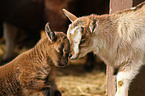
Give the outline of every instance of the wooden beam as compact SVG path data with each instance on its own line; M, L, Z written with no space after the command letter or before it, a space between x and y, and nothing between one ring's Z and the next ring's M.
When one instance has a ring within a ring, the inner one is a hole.
M106 82L107 80L106 87L106 96L115 96L116 89L116 85L114 84L116 84L115 81L115 76L113 76L113 73L114 71L112 66L108 66L107 64L106 75L106 80L107 78Z
M109 12L110 14L118 11L121 11L127 8L131 8L133 4L133 0L110 0L110 8Z

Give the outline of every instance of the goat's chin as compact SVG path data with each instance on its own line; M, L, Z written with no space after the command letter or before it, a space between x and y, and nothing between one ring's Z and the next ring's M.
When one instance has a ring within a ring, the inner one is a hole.
M71 55L73 56L69 59L74 60L79 59L84 57L88 54L86 53L82 54L84 53L80 53L76 55Z
M73 56L69 59L74 60L75 60L79 57L77 56L78 57L74 56Z
M78 59L82 58L86 56L86 54L81 54L83 55L79 55L78 58Z
M74 54L69 58L72 60L78 59L78 55L80 54Z
M56 64L56 67L63 67L67 65L68 61L69 60L63 59L65 60L62 59L57 61L59 62Z
M59 63L57 66L58 67L63 67L67 65L65 64Z
M79 59L84 57L86 55L79 55L77 56L73 56L69 59L74 60Z

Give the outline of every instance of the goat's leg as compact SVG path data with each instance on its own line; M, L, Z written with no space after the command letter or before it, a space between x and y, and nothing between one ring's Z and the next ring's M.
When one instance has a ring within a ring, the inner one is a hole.
M2 59L5 60L12 59L10 58L14 57L15 53L14 51L15 45L15 41L16 35L18 31L19 30L15 27L5 22L4 23L3 25L4 29L4 36L6 43L6 52L3 57Z
M61 96L61 92L59 91L55 82L55 71L53 70L56 70L54 67L50 73L50 75L49 75L47 80L47 84L51 86L50 89L50 94L47 96L51 95L49 96Z
M130 64L124 67L123 70L120 70L117 75L117 91L115 95L116 96L127 96L129 86L132 81L139 72L139 70L142 64L140 63L137 65Z

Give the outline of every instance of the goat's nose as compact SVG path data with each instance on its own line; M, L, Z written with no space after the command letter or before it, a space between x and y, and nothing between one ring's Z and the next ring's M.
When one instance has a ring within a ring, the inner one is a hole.
M72 56L72 54L69 54L69 58L73 57Z

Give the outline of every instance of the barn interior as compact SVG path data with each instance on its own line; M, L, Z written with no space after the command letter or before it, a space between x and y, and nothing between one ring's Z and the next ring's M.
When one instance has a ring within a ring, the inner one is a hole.
M71 22L68 19L63 13L62 9L64 8L68 10L74 14L78 17L85 16L92 14L102 15L103 14L109 14L109 8L110 0L20 0L22 1L17 0L13 1L14 0L1 0L0 3L0 14L1 12L0 19L0 65L2 66L8 62L12 60L18 55L27 50L33 47L38 41L39 40L45 36L44 27L46 23L46 22L50 22L51 27L52 25L52 30L57 31L62 31L66 34L68 26ZM56 73L56 83L63 96L106 96L106 67L104 63L97 56L92 53L89 53L88 55L83 58L80 59L75 61L70 60L68 65L66 67L62 68L57 68ZM6 59L8 60L3 60L2 58L6 51L6 42L5 40L3 30L4 32L3 23L6 22L14 26L18 29L15 40L15 47L14 52L15 50L15 55L11 58ZM143 1L144 0L134 0L133 5L134 6ZM18 6L19 2L21 6Z

